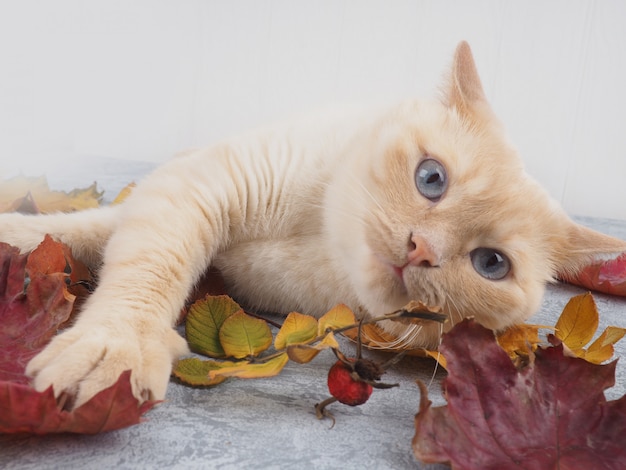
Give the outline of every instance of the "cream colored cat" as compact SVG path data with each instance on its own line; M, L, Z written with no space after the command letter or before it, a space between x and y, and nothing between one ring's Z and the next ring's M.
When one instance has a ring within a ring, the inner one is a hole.
M57 397L64 391L75 396L77 406L117 380L121 372L131 368L133 391L138 398L164 398L173 360L188 352L184 340L171 328L193 285L211 263L221 270L233 295L247 305L284 313L294 310L319 315L341 301L367 315L394 311L413 299L441 307L450 318L446 329L465 316L473 316L490 328L501 328L528 318L538 307L546 284L559 272L575 270L596 255L625 251L626 243L575 225L538 185L528 177L485 98L468 44L458 46L443 102L409 101L384 110L327 114L262 130L173 159L144 180L124 205L65 215L27 216L12 214L0 216L0 239L30 251L47 233L71 246L75 255L95 266L103 260L98 288L87 302L75 325L55 338L47 348L30 362L27 369L39 391L53 385ZM441 332L438 324L414 327L383 325L409 345L436 347Z

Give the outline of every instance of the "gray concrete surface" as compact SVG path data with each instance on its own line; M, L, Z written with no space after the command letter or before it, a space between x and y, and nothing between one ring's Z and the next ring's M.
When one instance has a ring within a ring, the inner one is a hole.
M414 383L416 377L429 384L429 392L435 405L445 404L439 388L445 373L435 369L432 361L413 358L404 359L384 377L385 381L401 383L400 387L388 390L376 390L364 406L354 408L336 404L331 409L337 421L331 430L329 421L317 421L313 406L327 396L326 374L335 357L326 352L307 365L288 364L281 375L272 379L232 380L213 389L192 389L171 382L165 402L147 414L145 422L134 427L95 436L70 435L32 436L0 436L0 468L11 469L77 468L84 469L149 469L158 468L187 469L357 469L441 469L447 466L421 465L412 456L413 417L419 403L419 393ZM575 287L561 284L549 287L540 311L530 322L553 325L569 297L584 291ZM601 315L600 331L607 325L626 327L626 299L597 294L596 299ZM626 221L580 219L583 223L626 240ZM616 385L607 394L610 400L623 396L626 387L626 366L622 360L618 363ZM617 357L626 357L626 340L616 346ZM87 177L87 183L101 177ZM367 353L375 357L381 354Z

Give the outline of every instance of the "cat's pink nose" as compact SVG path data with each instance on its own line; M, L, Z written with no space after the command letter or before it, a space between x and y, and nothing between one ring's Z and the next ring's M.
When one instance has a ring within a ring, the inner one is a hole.
M439 266L439 259L432 249L428 242L423 237L413 234L409 240L407 260L409 265L427 267L435 267Z

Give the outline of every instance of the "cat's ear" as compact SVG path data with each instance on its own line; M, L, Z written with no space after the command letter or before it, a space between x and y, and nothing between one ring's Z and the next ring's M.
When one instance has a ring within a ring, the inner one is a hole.
M445 91L444 101L447 106L456 108L458 112L466 117L474 117L479 111L491 113L473 57L469 44L463 41L458 44L455 53L452 68L447 83L447 87Z
M564 240L557 241L557 246L555 247L556 269L560 275L572 275L576 273L590 262L612 259L623 253L626 253L626 241L621 240L598 232L568 220L569 224L566 227L566 235Z

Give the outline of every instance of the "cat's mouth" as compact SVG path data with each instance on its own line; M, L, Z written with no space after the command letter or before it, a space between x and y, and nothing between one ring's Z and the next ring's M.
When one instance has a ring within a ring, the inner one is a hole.
M428 269L434 269L434 267L425 268L420 266L415 266L408 262L401 266L390 264L397 285L401 294L411 300L420 301L430 306L444 308L444 302L437 293L436 283L429 274Z
M403 284L404 284L403 278L404 274L404 270L408 264L408 263L403 266L401 266L391 265L392 269L394 273L398 279L402 280Z
M392 270L395 276L401 283L404 288L407 292L409 291L407 283L407 276L408 270L412 268L417 269L435 269L440 266L427 266L429 267L421 266L414 266L411 262L407 262L403 265L396 265L392 263L388 263Z
M439 295L438 283L433 275L437 267L416 266L408 260L402 260L400 265L399 260L374 252L373 255L378 273L377 280L377 285L374 289L383 289L387 304L384 308L401 308L411 300L420 301L427 305L444 309L445 303L443 298Z
M406 262L403 264L399 264L380 254L374 253L373 259L374 258L379 266L379 269L382 264L382 270L390 273L393 281L396 284L403 295L408 295L408 289L405 280L405 271L408 267L410 263Z
M402 265L398 265L393 262L377 256L379 262L380 262L384 265L386 269L392 273L395 284L397 284L404 295L408 295L408 289L405 280L405 269L408 267L409 263Z

